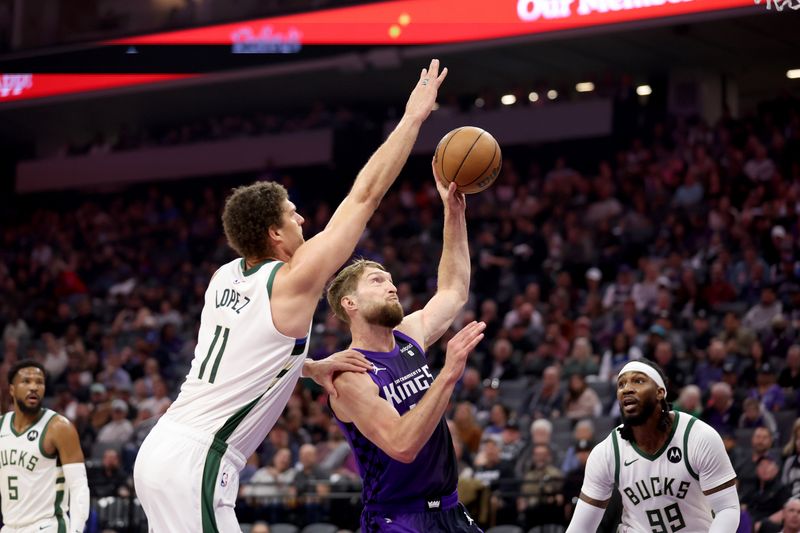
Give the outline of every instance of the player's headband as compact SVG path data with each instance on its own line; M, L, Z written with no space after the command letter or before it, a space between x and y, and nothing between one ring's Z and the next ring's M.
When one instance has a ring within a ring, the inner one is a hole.
M656 383L658 387L664 389L666 399L666 393L667 389L663 380L659 373L652 367L638 361L631 361L626 364L619 373L620 376L627 372L640 372L648 376Z

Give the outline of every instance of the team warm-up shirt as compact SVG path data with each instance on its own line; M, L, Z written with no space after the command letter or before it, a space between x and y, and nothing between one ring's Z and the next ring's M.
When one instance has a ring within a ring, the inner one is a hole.
M736 477L720 436L711 426L687 414L674 411L674 421L671 433L662 449L650 456L631 442L621 438L616 428L592 450L588 461L582 491L588 497L602 501L609 499L616 484L623 499L623 515L619 533L707 533L713 519L711 509L703 492L719 486Z
M337 421L354 451L363 483L362 499L365 505L376 504L388 504L392 505L424 499L431 508L435 508L440 499L453 493L457 485L457 464L449 430L443 416L432 435L412 463L407 464L394 460L364 436L354 424ZM416 405L422 398L434 379L428 367L424 352L416 342L402 333L394 331L395 347L391 352L375 352L359 350L372 364L374 368L367 373L377 385L381 397L392 404L401 416Z
M49 424L56 415L54 411L42 408L41 418L29 428L18 435L13 428L14 412L9 412L0 417L0 497L4 524L15 528L21 527L54 517L58 519L59 531L65 530L65 515L67 510L68 494L65 487L63 470L56 455L47 455L44 451L44 439Z
M238 259L221 267L212 279L206 292L197 346L191 368L176 400L163 418L215 436L216 440L234 448L244 457L249 457L263 441L283 410L299 378L308 347L308 337L300 339L288 337L278 332L273 323L270 302L271 291L276 274L284 263L270 260L245 271L244 259Z

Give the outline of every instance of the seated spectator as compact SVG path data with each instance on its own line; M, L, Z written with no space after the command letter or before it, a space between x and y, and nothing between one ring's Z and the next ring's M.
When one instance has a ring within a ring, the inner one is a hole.
M789 490L793 498L800 498L800 418L797 418L793 425L791 434L787 438L787 443L783 449L783 453L784 461L782 471L781 479L783 483Z
M110 496L127 497L131 494L128 482L128 476L122 468L118 451L111 449L106 449L103 454L102 461L100 465L91 466L88 472L88 478L91 491L93 497L100 498Z
M765 362L760 365L757 376L756 386L750 390L749 397L757 399L766 410L772 412L777 412L783 408L785 401L783 390L776 382L776 372L773 366L769 363Z
M489 424L484 428L483 435L500 435L505 429L510 416L510 412L507 406L497 402L491 409L490 413Z
M512 417L507 420L505 427L501 434L501 447L500 456L501 460L509 463L514 464L525 445L522 439L518 421Z
M739 407L734 403L733 392L729 384L723 382L719 382L712 385L709 399L701 417L703 421L709 424L719 433L734 433L740 417L740 412Z
M130 439L134 431L131 421L127 419L128 411L128 406L123 400L117 399L111 402L111 420L98 431L97 438L97 443L114 444L119 445L120 449Z
M770 522L779 524L781 517L782 502L786 502L790 494L789 489L782 484L780 477L780 471L777 458L774 453L770 452L763 455L758 461L756 468L756 483L742 488L740 498L741 502L747 506L747 510L754 520L756 530Z
M564 415L573 421L585 418L592 418L600 416L602 412L602 404L596 392L586 384L585 376L578 374L573 374L569 377L568 388L566 394L564 406Z
M749 397L744 400L743 405L743 411L738 424L738 428L754 429L762 426L768 428L773 434L777 434L777 425L773 415L755 398Z
M780 373L778 379L778 384L785 389L790 389L790 393L800 391L800 345L794 343L788 350L786 354L786 365Z
M566 522L570 520L580 494L585 474L586 463L593 447L593 442L589 440L580 440L574 445L576 462L574 468L564 472L565 476L563 489L565 518Z
M500 443L501 439L498 435L484 436L481 448L475 458L473 477L492 490L491 504L495 510L497 523L513 523L516 513L512 498L508 496L517 490L517 485L513 471L513 464L501 460L500 453L501 447Z
M543 373L541 382L534 386L528 404L527 412L535 419L542 418L556 418L560 416L563 411L564 397L564 392L561 383L561 370L559 366L552 365L546 368Z
M740 495L745 492L756 492L758 483L757 470L757 466L762 458L769 452L773 445L774 440L772 432L767 427L759 427L754 430L751 439L750 453L739 462L735 467L740 486Z
M638 347L630 344L628 337L624 333L620 332L614 336L611 347L603 353L598 376L601 381L611 382L615 382L618 374L622 367L630 361L641 359L642 353Z
M695 385L687 385L681 389L681 391L674 405L674 409L678 411L684 412L692 416L700 418L703 411L701 392L699 387Z
M316 448L311 444L305 444L300 447L299 454L299 463L296 468L297 472L294 477L293 483L298 499L298 503L303 506L304 520L308 523L319 522L323 520L325 511L330 505L330 501L327 497L331 491L329 473L321 468L318 462Z
M485 360L483 377L490 379L508 380L517 378L519 374L518 365L512 361L513 347L509 341L501 338L496 340L492 346L490 357Z
M455 409L453 419L456 431L456 435L464 444L470 454L474 454L478 452L483 432L474 415L475 407L467 402L460 402Z
M777 300L775 292L772 287L764 287L761 291L761 295L759 303L752 307L745 315L742 322L744 326L754 331L758 334L764 334L770 329L774 318L782 313L783 307L781 302Z
M563 373L567 375L578 373L584 376L595 375L598 373L599 369L597 358L592 352L592 346L588 339L581 337L575 339L571 354L564 362Z
M564 519L563 507L565 502L563 493L564 475L560 469L553 464L551 451L549 447L544 445L534 445L531 468L525 473L517 503L518 511L525 514L525 524L528 528L541 525L552 524L562 524Z
M573 430L573 442L567 450L561 466L562 473L566 474L578 467L578 461L576 453L578 443L587 441L590 442L594 440L594 423L589 419L584 419L577 422Z

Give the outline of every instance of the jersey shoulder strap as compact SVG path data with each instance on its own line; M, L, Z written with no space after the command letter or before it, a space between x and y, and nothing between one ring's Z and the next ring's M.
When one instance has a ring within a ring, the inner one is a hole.
M617 431L616 427L611 430L611 438L613 447L614 457L614 484L615 488L619 488L620 464L620 452Z

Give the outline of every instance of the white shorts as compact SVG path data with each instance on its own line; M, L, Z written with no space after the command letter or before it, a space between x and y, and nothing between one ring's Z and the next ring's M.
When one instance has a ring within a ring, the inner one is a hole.
M245 464L244 458L236 451L209 435L204 435L187 427L161 418L146 438L138 454L134 468L134 483L136 492L147 517L150 533L241 533L234 510L239 484L239 473Z
M59 519L55 517L47 518L22 527L13 527L9 525L5 525L0 529L0 533L59 533L69 531L68 526L68 518L65 516Z

